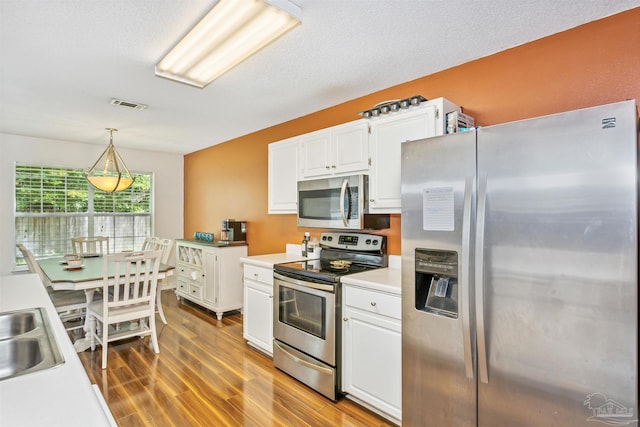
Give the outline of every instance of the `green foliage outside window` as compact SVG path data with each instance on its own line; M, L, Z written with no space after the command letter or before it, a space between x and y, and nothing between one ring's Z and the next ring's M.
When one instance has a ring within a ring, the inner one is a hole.
M145 237L152 233L152 174L134 174L135 180L131 187L124 191L116 193L106 193L92 187L85 178L85 172L81 169L71 169L35 166L15 165L15 232L16 242L24 245L38 257L44 257L61 255L71 250L70 239L76 236L109 236L111 251L131 250L140 246ZM16 249L16 265L24 264L21 254Z

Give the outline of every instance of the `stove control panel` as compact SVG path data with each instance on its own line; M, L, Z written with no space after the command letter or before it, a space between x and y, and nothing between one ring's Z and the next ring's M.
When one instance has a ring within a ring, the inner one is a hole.
M356 251L383 251L385 247L386 237L382 236L364 233L325 232L320 235L320 243L322 247L331 248L346 249Z

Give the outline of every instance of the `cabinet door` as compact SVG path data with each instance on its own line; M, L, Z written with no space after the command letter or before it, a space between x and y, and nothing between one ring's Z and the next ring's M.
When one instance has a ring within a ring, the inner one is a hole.
M306 178L331 174L333 172L331 168L330 149L331 138L329 129L319 131L310 133L301 137L302 161L303 176Z
M297 209L297 186L299 162L299 138L293 138L269 144L268 149L268 214L281 214L296 213Z
M343 322L343 391L348 393L399 420L401 419L401 381L402 377L401 366L401 339L400 324L348 309L344 309Z
M335 173L360 172L367 171L369 167L368 128L368 123L359 121L354 123L350 123L332 128L331 144L332 154L331 170Z
M217 309L222 312L239 309L242 308L243 300L243 266L239 258L247 256L247 246L230 246L232 247L221 248L217 250L217 255L219 271L216 277L217 281Z
M370 170L370 211L374 213L400 213L401 207L401 143L406 141L415 140L435 136L436 132L436 106L428 105L421 109L378 120L371 123L371 150L372 164Z
M243 317L244 325L244 338L253 344L273 355L273 288L247 279L245 279L244 292Z
M219 284L218 275L218 250L214 249L205 249L203 252L203 264L204 270L203 285L204 289L203 296L204 304L214 310L218 305Z

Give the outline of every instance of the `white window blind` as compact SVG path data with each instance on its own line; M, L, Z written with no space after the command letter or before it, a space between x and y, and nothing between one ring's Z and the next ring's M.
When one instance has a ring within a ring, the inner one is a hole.
M152 174L148 173L135 174L135 182L128 190L116 193L107 193L96 190L86 181L83 169L69 169L37 166L15 165L15 229L16 243L21 243L33 252L36 257L58 256L72 251L70 238L78 236L109 236L110 251L114 252L139 248L145 237L152 234L153 209L152 204ZM16 265L24 265L22 255L16 248Z

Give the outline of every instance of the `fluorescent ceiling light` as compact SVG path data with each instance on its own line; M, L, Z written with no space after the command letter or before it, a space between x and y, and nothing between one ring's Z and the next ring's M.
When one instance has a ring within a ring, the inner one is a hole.
M300 8L286 0L220 0L155 67L155 75L202 88L300 23L302 14Z

